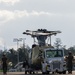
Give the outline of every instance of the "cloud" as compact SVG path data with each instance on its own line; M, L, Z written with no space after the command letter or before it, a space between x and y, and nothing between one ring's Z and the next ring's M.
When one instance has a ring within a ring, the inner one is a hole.
M14 18L14 16L13 12L5 10L0 10L0 22L6 22Z
M0 37L0 47L4 47L4 42L3 38Z
M25 10L22 11L18 10L12 11L4 10L0 10L0 22L4 22L3 23L8 21L13 20L24 17L36 16L40 16L43 15L43 16L45 15L50 16L54 16L59 15L61 14L57 14L48 12L41 11L39 12L35 11L29 12Z
M35 16L46 15L51 15L49 16L55 15L55 14L48 12L41 11L39 12L33 10L30 14L31 15Z
M12 4L13 5L18 2L20 2L20 0L0 0L0 3Z
M63 13L65 14L61 13L52 13L43 11L37 12L39 11L34 11L34 10L30 12L29 12L26 10L21 11L19 10L10 11L8 10L0 10L0 23L4 23L10 21L11 20L15 20L19 18L28 17L34 16L32 17L38 16L38 17L42 16L55 17L55 18L58 17L64 17L75 18L75 14L73 13Z

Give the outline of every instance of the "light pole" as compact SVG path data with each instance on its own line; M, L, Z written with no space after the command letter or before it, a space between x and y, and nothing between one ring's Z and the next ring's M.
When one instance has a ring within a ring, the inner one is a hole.
M20 38L22 42L23 39L23 48L25 48L25 42L26 38Z
M18 52L19 45L19 41L23 41L22 40L21 38L14 38L13 41L16 42L17 42L17 61L19 64L19 50Z

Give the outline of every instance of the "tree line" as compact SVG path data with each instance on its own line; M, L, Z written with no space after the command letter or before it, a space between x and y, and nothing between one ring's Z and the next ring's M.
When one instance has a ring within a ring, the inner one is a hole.
M6 50L2 51L4 50L0 50L0 60L1 62L2 55L5 53L8 59L8 62L12 62L12 67L14 67L17 63L17 57L19 52L19 62L22 62L29 59L28 56L28 54L30 50L30 48L26 48L22 47L20 48L19 48L16 50L12 48L13 49ZM71 47L70 46L67 50L65 47L66 46L63 46L60 39L58 38L57 38L54 44L54 47L59 48L64 48L64 52L65 56L69 54L68 53L70 50L74 56L75 54L75 46Z
M26 48L21 47L23 48L18 48L17 52L14 48L13 50L13 48L8 50L3 50L5 51L1 50L0 53L0 60L1 62L2 55L5 54L7 56L8 60L8 62L12 62L12 67L14 67L18 62L17 63L18 55L19 53L19 62L22 62L28 59L28 49Z

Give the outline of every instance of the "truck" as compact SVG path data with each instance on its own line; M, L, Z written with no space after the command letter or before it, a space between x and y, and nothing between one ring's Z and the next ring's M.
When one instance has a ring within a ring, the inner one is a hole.
M66 62L64 60L64 49L58 49L54 48L51 44L51 37L52 35L56 35L57 33L61 33L61 31L48 31L45 29L38 29L37 31L33 31L27 30L24 32L23 33L23 34L30 35L31 35L31 36L34 40L34 44L33 44L30 52L29 53L29 59L27 60L29 65L29 69L28 67L25 71L25 73L30 72L28 73L33 73L31 72L35 73L35 71L41 71L44 75L44 73L47 74L45 73L49 74L50 72L55 73L55 72L60 73L61 73L65 74L66 72ZM47 38L49 38L48 41L50 43L46 43ZM36 45L35 37L36 38L38 42Z
M44 62L47 63L46 68L46 73L49 74L49 72L55 73L56 72L62 74L60 73L66 74L66 69L67 71L66 67L66 63L64 59L64 50L62 49L57 49L51 48L48 48L44 49ZM43 66L42 65L42 67L43 67Z

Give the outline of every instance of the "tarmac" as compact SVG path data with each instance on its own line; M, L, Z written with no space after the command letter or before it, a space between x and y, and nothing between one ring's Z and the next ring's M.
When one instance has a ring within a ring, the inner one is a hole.
M7 72L7 75L34 75L32 74L25 74L25 72ZM68 72L65 74L56 74L58 73L54 74L48 74L51 75L75 75L75 71L73 71L72 74L68 74ZM36 75L43 75L40 73L36 73L38 74L33 74ZM3 75L2 71L1 73L0 71L0 75ZM46 74L45 73L45 75L46 75Z
M25 75L25 73L23 72L7 72L7 75ZM2 71L1 73L0 71L0 75L3 75Z

